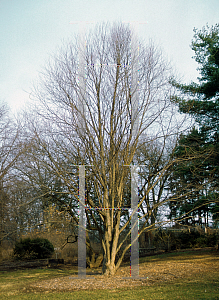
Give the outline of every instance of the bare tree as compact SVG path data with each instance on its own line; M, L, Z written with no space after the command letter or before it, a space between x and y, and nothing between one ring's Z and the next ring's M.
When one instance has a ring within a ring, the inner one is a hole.
M168 185L168 179L170 176L171 172L169 167L172 163L172 155L175 148L173 142L168 141L168 138L165 136L162 141L162 143L158 140L153 141L149 144L145 144L140 147L136 153L138 165L143 165L139 171L140 182L139 187L139 194L141 199L144 199L140 207L140 210L143 217L142 220L147 220L147 227L154 228L156 223L158 220L159 210L165 210L165 206L167 198L169 198Z
M77 183L77 165L86 165L86 215L89 226L98 231L104 252L106 274L114 275L121 263L124 255L130 245L124 247L121 257L117 260L117 256L129 234L122 234L129 228L131 216L121 208L130 207L130 194L127 190L127 185L130 181L130 165L138 163L136 151L145 145L149 145L152 141L175 133L173 125L173 108L170 98L172 89L169 83L170 71L169 65L164 60L161 52L151 43L146 46L141 43L133 48L133 33L128 26L121 24L103 24L96 27L86 38L86 52L77 40L65 46L60 52L48 65L42 75L35 92L38 121L32 122L32 131L39 146L40 151L45 155L45 159L40 163L57 177L76 201L78 196ZM157 178L153 183L154 187L170 164L169 160L163 166ZM145 195L139 200L139 206L146 200ZM70 202L65 204L71 209ZM80 69L78 66L81 56Z
M20 155L24 150L23 144L19 140L19 135L20 131L19 127L10 115L7 107L5 104L1 104L0 109L0 223L0 244L4 238L6 238L12 226L10 216L10 207L11 205L10 200L9 187L11 184L11 178L15 164L17 161Z

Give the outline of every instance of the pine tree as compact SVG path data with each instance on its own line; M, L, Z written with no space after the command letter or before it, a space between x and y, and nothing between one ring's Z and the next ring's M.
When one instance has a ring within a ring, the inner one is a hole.
M214 214L217 215L218 200L219 178L219 23L211 27L207 25L200 30L194 29L194 38L191 47L195 53L194 57L199 66L200 77L198 77L198 83L192 82L189 85L181 84L173 80L173 85L181 92L180 96L174 97L174 101L178 103L180 112L193 116L196 122L197 129L194 129L181 139L177 151L183 151L174 154L178 157L186 159L184 170L179 173L179 164L173 176L180 178L180 183L185 186L189 186L193 184L193 179L189 178L191 163L193 166L193 174L197 179L201 176L203 181L202 198L196 205L201 205L202 200L204 204L207 201L212 202ZM188 142L195 133L199 146L190 145L190 149L189 153L185 153L188 145L182 148L182 143L183 139ZM190 157L191 151L195 152L195 156L191 161ZM186 183L185 178L181 178L183 173L188 178ZM206 212L209 208L205 206Z

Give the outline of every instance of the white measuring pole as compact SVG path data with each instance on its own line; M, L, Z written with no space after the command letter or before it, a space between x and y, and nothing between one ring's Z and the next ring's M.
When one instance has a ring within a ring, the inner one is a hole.
M79 88L78 101L78 120L80 127L79 134L83 136L85 128L86 108L86 87L85 76L86 68L85 70L86 62L86 41L85 37L86 31L85 22L80 22L79 25L78 53L78 84ZM78 239L78 277L86 277L86 225L85 202L85 166L80 164L79 169L79 216Z
M138 177L137 166L132 165L131 168L131 211L132 215L131 222L131 277L138 277L139 275L139 252L138 231Z
M78 277L86 277L86 224L85 203L85 166L80 164L79 169L79 217L78 238Z
M131 86L131 131L134 141L138 133L139 122L138 109L139 105L138 82L138 75L139 59L138 36L138 23L134 22L131 25ZM131 277L139 277L139 254L138 231L138 177L137 166L132 165L131 168L131 211L132 215L131 222L131 268L130 273L131 271Z

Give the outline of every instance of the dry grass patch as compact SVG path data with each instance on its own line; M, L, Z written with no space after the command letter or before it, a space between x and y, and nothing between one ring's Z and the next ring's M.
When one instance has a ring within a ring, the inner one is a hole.
M182 253L173 253L150 257L140 259L140 278L135 280L126 278L130 276L130 268L129 264L123 265L119 270L115 278L102 276L100 269L93 270L87 269L87 279L77 279L76 274L77 268L67 269L41 269L7 272L0 272L0 299L56 299L138 299L201 299L219 299L219 251L189 251Z
M194 281L198 278L207 274L211 274L212 278L218 274L219 266L219 253L215 251L206 252L201 251L197 252L191 252L180 254L172 254L156 257L156 256L144 259L140 264L139 271L140 279L130 279L130 266L128 265L121 267L115 277L108 277L101 275L101 270L97 269L92 276L88 269L89 276L88 274L85 279L79 279L75 276L64 276L36 282L30 285L29 288L34 291L72 291L79 290L114 289L134 288L140 286L151 286L155 284L160 284L169 282L185 280Z

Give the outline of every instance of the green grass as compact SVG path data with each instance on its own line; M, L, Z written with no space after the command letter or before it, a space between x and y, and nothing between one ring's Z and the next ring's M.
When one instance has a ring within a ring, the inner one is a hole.
M69 275L75 275L77 272L74 270L47 269L28 269L30 270L8 271L1 271L0 274L0 299L8 299L13 297L17 294L21 294L22 293L22 297L18 296L19 297L14 299L23 299L24 296L22 292L24 289L28 289L28 284L31 283L42 280L54 278Z
M193 260L195 255L195 257L202 255L206 253L211 253L211 249L210 251L207 249L203 249L201 250L192 251L194 250L188 250L181 252L175 252L159 254L160 255L148 256L139 258L139 262L141 263L148 262L153 262L165 260L173 260L176 258L181 260L188 259L190 256Z
M81 299L85 300L92 299L142 299L148 300L163 299L167 300L174 299L183 299L187 300L194 299L210 299L214 300L219 299L219 284L218 280L207 280L192 282L186 281L175 283L168 284L156 285L152 287L144 287L132 289L120 290L107 290L87 291L83 291L55 293L41 293L37 294L29 293L21 293L17 295L13 295L13 292L9 295L1 295L4 296L0 299L29 299L33 300L38 299Z
M81 299L85 300L100 299L139 299L150 300L162 299L166 300L179 299L183 299L187 300L194 299L200 300L205 299L219 300L219 274L209 273L198 274L194 277L186 278L160 284L157 283L149 287L144 286L130 289L96 290L65 292L32 292L28 290L28 284L46 279L54 278L62 276L67 276L75 274L75 270L43 269L33 269L29 270L4 272L0 272L0 299L29 299L33 300L38 299ZM168 261L176 258L182 260L191 258L191 260L197 258L197 255L202 255L197 252L184 252L180 253L163 254L158 256L153 256L139 259L141 263L150 262Z

